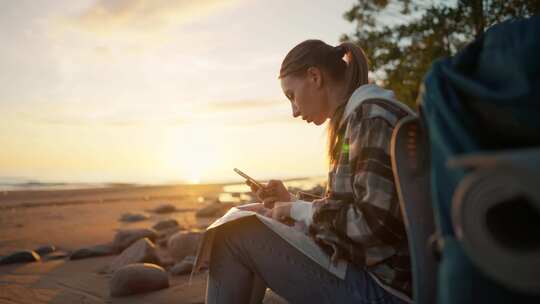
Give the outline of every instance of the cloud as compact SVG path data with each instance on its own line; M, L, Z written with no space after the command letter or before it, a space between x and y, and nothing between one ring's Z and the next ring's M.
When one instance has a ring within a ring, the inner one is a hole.
M70 20L70 23L83 30L104 34L118 32L153 32L161 30L165 27L170 26L179 25L197 18L208 15L238 2L240 0L98 0L92 5Z
M119 127L131 127L153 125L179 125L190 123L192 119L191 117L183 116L157 108L150 108L134 109L127 109L124 107L110 107L104 110L93 103L79 101L77 102L62 102L56 103L48 102L36 103L24 106L23 105L10 109L8 115L19 121L23 121L35 124L41 124L65 126L96 126Z
M90 125L95 126L126 127L138 126L150 124L173 124L177 125L187 123L188 121L180 118L168 119L147 119L129 118L125 119L113 118L96 118L84 116L66 116L58 115L52 116L36 115L35 113L25 112L17 112L16 115L18 119L33 123L68 126L88 126Z
M230 111L234 111L250 109L268 108L273 107L282 106L286 104L284 101L272 100L244 100L240 101L220 101L208 103L204 108L204 110L210 110L227 112Z
M155 125L168 126L177 126L201 122L220 125L256 125L272 123L294 123L298 120L292 119L285 101L275 100L250 100L228 101L217 101L198 106L181 108L171 108L164 105L133 106L132 104L127 107L121 104L116 105L110 104L104 108L92 102L78 100L69 102L44 102L22 105L11 108L9 112L15 119L35 124L42 124L68 126L95 126L118 127L131 127Z
M278 124L289 123L293 123L295 124L304 122L299 119L295 119L289 116L286 117L282 116L270 116L272 117L267 117L257 118L250 120L245 121L241 121L234 123L237 125L256 125L269 124L273 124L280 123Z

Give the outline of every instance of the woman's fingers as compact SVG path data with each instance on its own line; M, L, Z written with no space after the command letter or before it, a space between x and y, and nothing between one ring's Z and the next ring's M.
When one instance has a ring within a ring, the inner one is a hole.
M272 217L272 209L269 209L265 210L263 214L268 217Z
M275 219L280 221L290 217L290 213L292 204L289 202L276 202L272 210L272 217Z
M275 191L275 190L271 188L266 187L264 188L259 188L256 192L257 195L262 199L266 198L267 197L271 197L276 196Z
M279 200L278 199L278 198L274 196L272 196L264 198L262 202L266 208L270 208L270 209L274 207L274 203Z
M280 201L286 202L291 200L291 198L290 194L282 181L278 180L269 180L267 188L269 189L278 197Z
M247 179L246 183L250 188L252 193L256 193L257 191L258 189L259 191L259 187L254 184L248 180Z
M251 190L256 196L260 201L263 201L267 198L272 198L273 201L281 201L285 202L291 200L291 196L287 189L284 185L282 181L278 180L270 180L267 185L262 188L255 185L250 181L246 181L246 184L250 186Z
M279 186L281 183L281 181L277 180L269 180L267 187L271 188L275 188Z
M261 188L257 188L256 192L255 193L258 199L262 201L263 200L265 196L264 189Z

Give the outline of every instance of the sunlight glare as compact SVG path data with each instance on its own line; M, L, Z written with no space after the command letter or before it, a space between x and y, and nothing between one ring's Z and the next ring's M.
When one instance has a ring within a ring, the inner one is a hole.
M192 184L198 184L202 181L201 180L197 172L192 172L192 173L189 179L189 183Z

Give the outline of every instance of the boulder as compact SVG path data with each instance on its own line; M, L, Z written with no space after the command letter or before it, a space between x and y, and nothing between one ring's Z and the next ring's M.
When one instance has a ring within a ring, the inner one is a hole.
M187 274L191 273L195 260L195 256L187 256L180 262L175 264L169 271L171 274L176 275L180 275Z
M152 228L159 231L162 230L176 227L180 227L178 223L175 219L167 219L159 222L152 226Z
M199 243L202 238L202 232L186 232L182 231L178 232L170 237L167 244L167 248L170 256L177 262L183 261L186 256L195 255L198 248Z
M111 244L102 244L88 247L75 250L69 257L70 260L75 260L87 258L104 256L113 255L117 253L115 247Z
M56 247L53 245L47 245L39 247L33 251L35 252L41 256L49 254L55 251L56 251Z
M109 283L110 295L113 297L119 297L148 292L158 290L169 287L168 273L163 268L154 264L141 263L137 264L133 264L125 266L115 271Z
M156 254L156 250L154 245L148 238L144 238L139 240L126 249L118 256L113 260L105 272L113 272L119 269L124 266L131 264L142 263L146 263L159 264L159 259Z
M113 245L118 252L122 251L138 240L146 237L152 241L155 241L157 238L157 234L155 230L151 229L122 229L117 232L115 236L113 241Z
M160 246L158 247L166 248L168 244L168 239L164 238L161 238L156 241L156 245Z
M119 221L128 222L136 222L140 221L147 220L149 217L143 214L131 213L125 213L120 216Z
M180 227L178 226L174 227L172 227L164 229L160 231L158 231L158 240L163 239L167 240L173 235L179 231L180 231Z
M40 255L35 252L36 251L28 250L25 250L21 251L15 252L11 254L0 258L0 265L7 264L20 263L24 263L40 261Z

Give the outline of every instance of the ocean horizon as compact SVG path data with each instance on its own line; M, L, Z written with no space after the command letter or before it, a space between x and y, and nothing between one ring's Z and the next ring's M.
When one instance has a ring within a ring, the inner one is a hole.
M227 192L245 192L245 186L242 180L235 179L220 181L212 181L196 183L192 183L184 181L160 182L151 183L145 182L124 182L120 181L108 182L91 182L69 181L43 181L38 179L14 177L0 177L0 191L30 191L34 190L38 191L49 190L73 190L80 189L103 188L139 186L156 186L179 185L200 185L223 184ZM287 186L304 189L309 189L315 185L323 183L325 178L320 175L315 177L305 177L287 178L283 180Z

